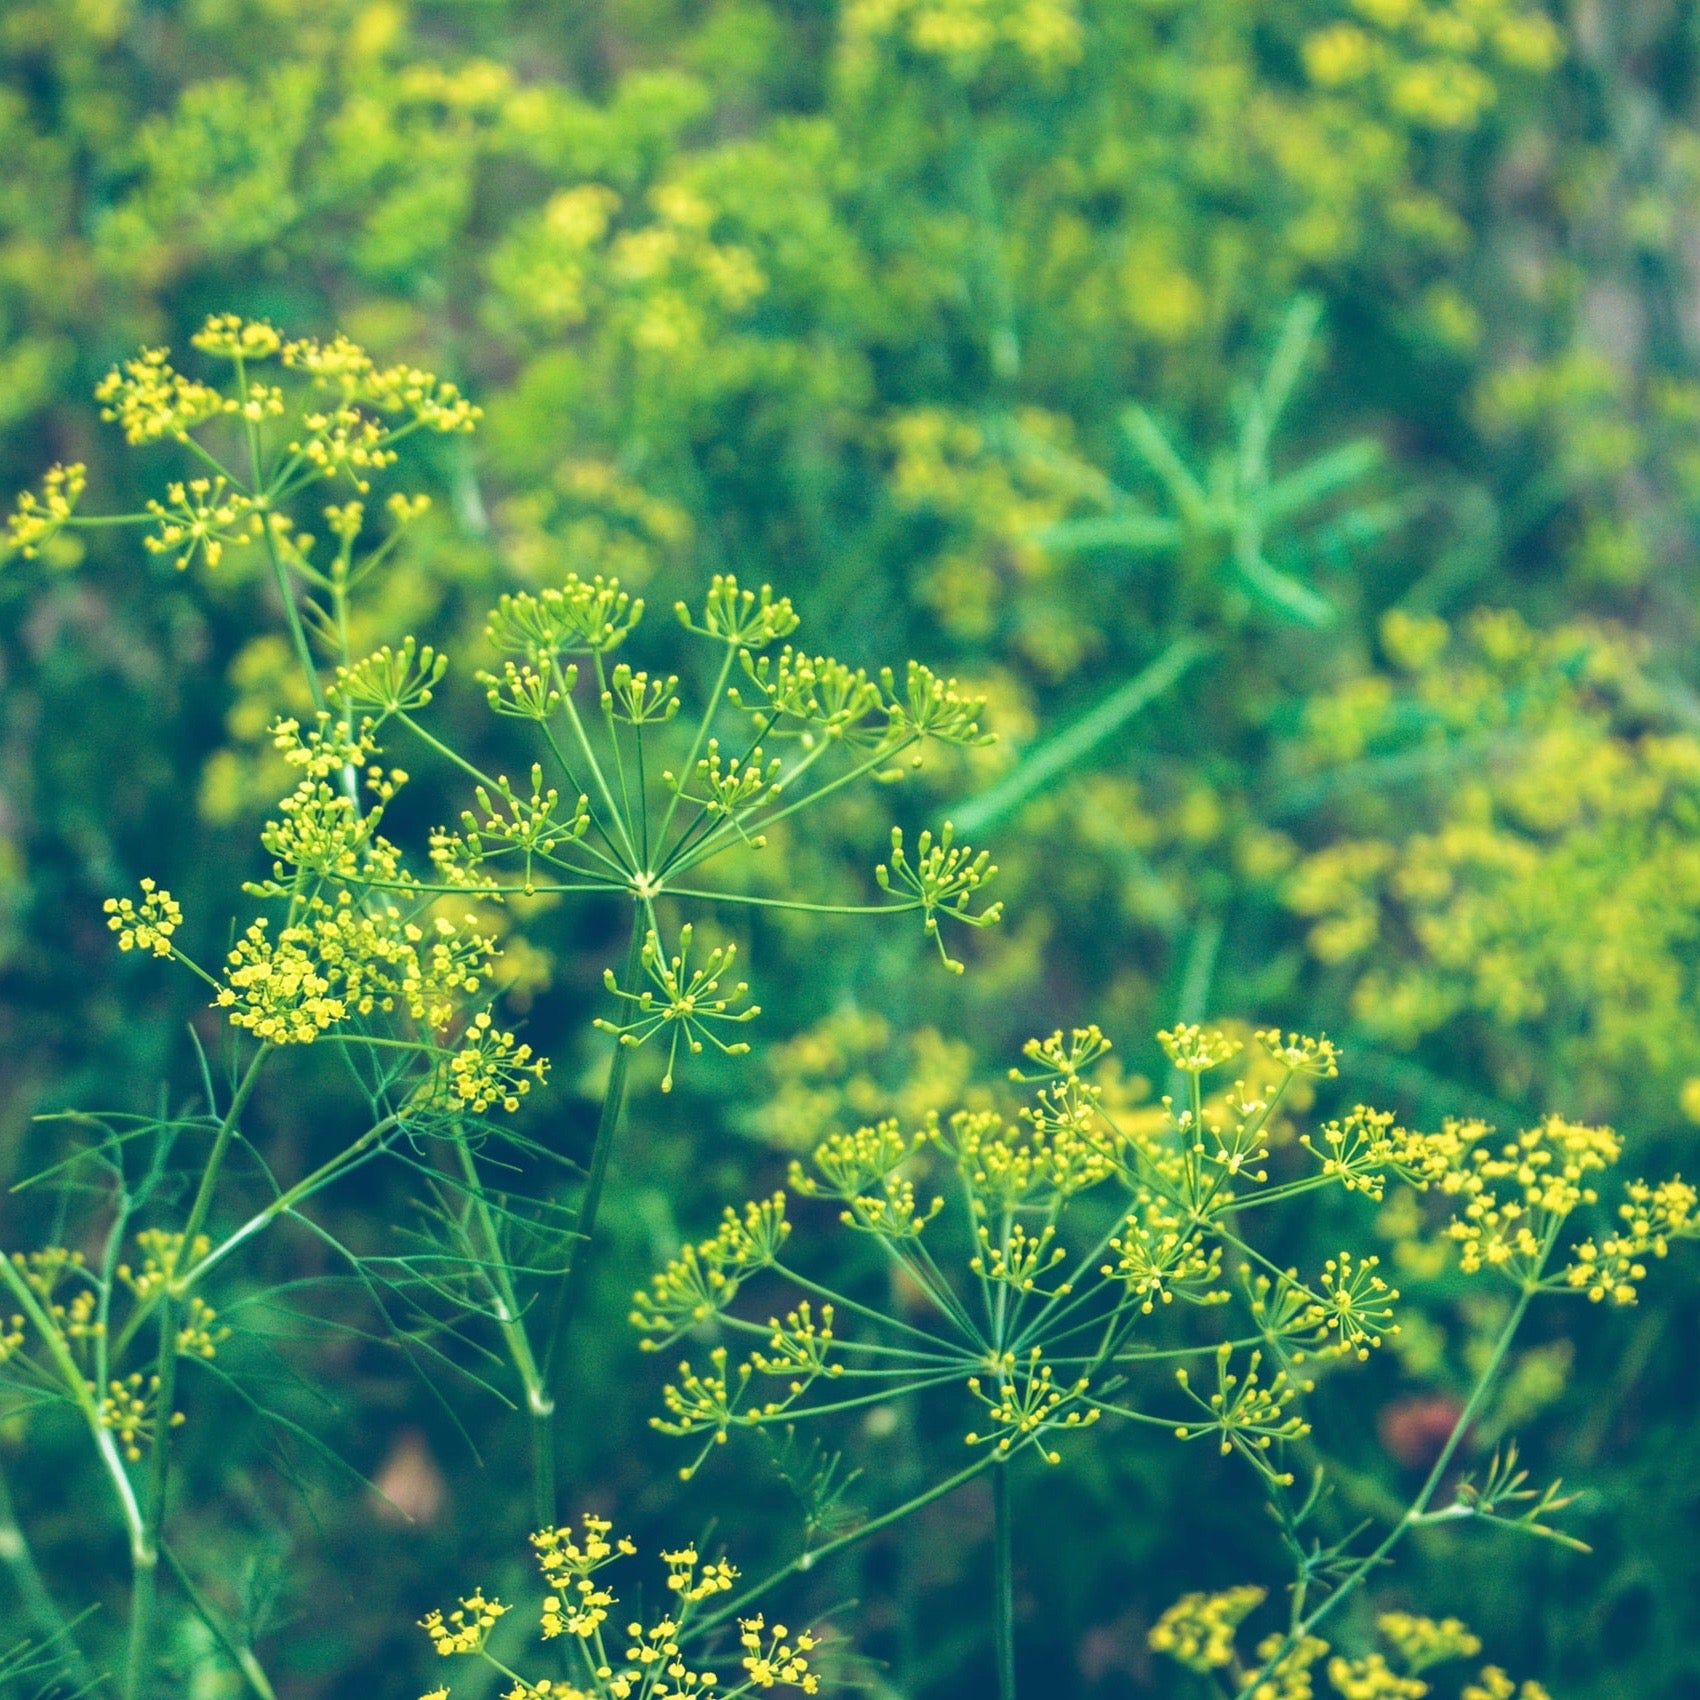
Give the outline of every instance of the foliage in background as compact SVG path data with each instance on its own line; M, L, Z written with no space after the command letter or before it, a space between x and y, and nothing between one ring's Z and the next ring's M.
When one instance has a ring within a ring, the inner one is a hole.
M1691 764L1700 321L1689 229L1700 192L1690 24L1678 8L1468 0L927 0L823 6L796 0L491 0L477 6L384 0L16 0L0 19L0 419L6 488L81 461L98 510L137 511L162 472L104 441L88 392L140 343L183 345L210 311L234 308L445 373L486 408L480 435L408 443L409 472L436 494L350 621L355 654L403 631L468 655L496 595L606 571L664 605L719 570L782 585L852 667L918 652L986 694L998 745L927 759L910 807L996 845L1011 917L949 986L910 974L915 944L771 910L742 941L776 1043L757 1096L708 1070L646 1116L617 1201L599 1339L612 1338L621 1289L702 1231L763 1165L900 1107L905 1117L981 1098L1026 1033L1089 1013L1128 1033L1235 1008L1340 1038L1366 1088L1416 1122L1470 1109L1510 1128L1555 1109L1616 1125L1638 1165L1692 1168ZM100 900L154 873L193 917L220 914L286 776L265 729L312 706L257 551L189 576L96 532L0 565L0 1131L14 1176L48 1150L31 1112L94 1104L154 1113L157 1083L185 1067L193 993L156 975L111 976ZM1551 1552L1503 1565L1422 1536L1423 1596L1496 1626L1492 1656L1574 1694L1677 1693L1695 1678L1693 1375L1675 1283L1615 1334L1573 1317L1520 1355L1473 1448L1518 1427L1545 1475L1588 1476L1588 1562ZM337 1357L339 1448L419 1520L404 1532L364 1499L297 1501L234 1447L193 1454L198 1480L234 1484L193 1558L255 1622L319 1596L344 1603L290 1629L302 1684L325 1693L416 1657L403 1626L465 1574L456 1510L524 1471L513 1441L481 1434L489 1471L380 1348L345 1336L301 1350L315 1378ZM1172 1602L1154 1575L1218 1589L1254 1573L1259 1538L1177 1491L1159 1472L1123 1463L1067 1470L1047 1491L1084 1532L1066 1564L1022 1571L1034 1667L1094 1695L1149 1685L1142 1633ZM1440 1277L1341 1423L1364 1503L1425 1462L1496 1321ZM875 1605L872 1648L903 1692L945 1690L979 1651L963 1575L980 1520L936 1507L910 1542L873 1543L847 1587ZM555 1056L561 1142L586 1150L604 1082L585 1033L621 923L592 903L507 958L526 1038ZM843 895L883 810L848 800L829 831L774 844L775 880ZM589 1343L576 1371L623 1434L654 1404L625 1356ZM482 770L522 772L473 689L448 687L433 706ZM305 1076L255 1133L291 1173L325 1156ZM870 1423L864 1463L900 1492L931 1432L926 1413ZM409 831L456 817L457 785L422 771L396 804ZM735 1549L776 1558L778 1498L747 1506ZM624 1510L667 1461L637 1447L604 1489ZM405 1195L373 1185L338 1223L403 1218ZM50 1508L52 1484L7 1456L20 1516ZM88 1556L61 1523L49 1568L74 1575ZM1153 1048L1126 1065L1165 1091L1170 1065ZM1393 1257L1408 1228L1391 1199L1379 1228ZM316 1280L323 1270L282 1261L267 1279Z

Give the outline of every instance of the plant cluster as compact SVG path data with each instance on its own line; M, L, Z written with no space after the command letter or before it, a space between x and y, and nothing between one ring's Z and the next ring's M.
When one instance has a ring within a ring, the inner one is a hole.
M126 1693L140 1695L151 1683L154 1579L162 1559L179 1360L210 1361L227 1333L205 1293L264 1231L373 1160L396 1158L425 1182L434 1229L417 1254L377 1261L330 1242L373 1291L388 1325L428 1317L430 1353L448 1362L439 1332L495 1335L532 1428L534 1507L553 1517L562 1332L579 1302L633 1051L654 1039L665 1046L664 1093L682 1056L748 1051L728 1036L760 1012L729 979L735 941L692 955L693 923L671 918L679 903L715 915L731 904L833 914L917 916L949 968L941 923L989 926L1000 910L978 899L996 873L988 856L924 831L911 854L893 827L877 903L842 905L697 883L715 862L761 848L782 824L869 775L899 776L925 745L981 743L980 704L918 662L876 674L783 643L800 624L789 600L718 574L699 609L678 605L679 625L710 654L713 681L697 715L681 716L680 681L613 660L641 621L645 604L602 575L502 597L486 625L497 667L477 674L494 715L523 724L537 744L528 786L485 771L433 733L425 715L450 663L411 637L358 657L350 646L350 600L424 503L403 493L388 500L389 530L371 538L363 499L411 431L468 431L478 411L426 371L379 367L350 341L290 342L264 322L211 318L194 344L230 372L222 386L183 375L156 349L112 372L97 395L133 443L169 442L209 471L208 492L191 480L136 515L86 516L64 492L81 487L81 470L55 469L11 519L13 542L34 554L63 529L127 523L160 551L216 568L226 549L259 549L268 564L315 709L311 722L278 718L270 737L296 782L259 834L270 870L243 888L265 906L216 962L188 953L180 904L152 878L104 907L119 949L172 959L203 981L229 1028L223 1086L203 1054L204 1112L112 1127L43 1178L73 1177L102 1251L89 1263L55 1247L4 1266L21 1311L5 1350L19 1411L52 1401L75 1407L101 1460L130 1537L133 1577ZM590 1159L576 1187L568 1154L502 1123L547 1076L548 1061L495 1016L502 952L495 912L514 901L566 895L625 901L632 917L624 971L606 973L614 1011L595 1024L616 1041ZM286 1186L243 1129L250 1102L277 1056L304 1046L338 1049L370 1113L337 1153ZM383 830L409 774L382 759L396 737L469 781L474 804L412 857ZM323 565L293 508L338 481L354 494L321 510L336 551ZM257 1169L265 1197L244 1210L225 1170L239 1152ZM544 1164L544 1184L527 1198L499 1177L517 1161ZM142 1273L117 1260L141 1219ZM185 1171L171 1149L177 1138L206 1140ZM136 1301L108 1340L115 1297L127 1288ZM257 377L273 359L294 388ZM129 1149L151 1147L138 1180Z
M963 1110L909 1132L893 1119L827 1138L790 1176L790 1195L836 1203L842 1225L881 1256L834 1260L863 1279L834 1285L815 1274L814 1234L794 1234L784 1191L727 1212L714 1236L687 1247L636 1294L632 1319L649 1349L664 1350L711 1327L749 1341L736 1360L726 1344L680 1364L655 1427L703 1444L682 1473L688 1478L736 1431L783 1427L952 1390L964 1412L962 1444L984 1452L887 1515L905 1516L989 1469L996 1479L999 1590L1010 1585L1008 1465L1030 1454L1055 1466L1076 1436L1108 1417L1121 1427L1211 1441L1252 1468L1295 1564L1290 1627L1233 1688L1245 1700L1299 1676L1326 1648L1313 1631L1364 1585L1411 1529L1463 1518L1501 1520L1529 1534L1564 1539L1540 1520L1566 1502L1527 1490L1513 1460L1437 1505L1455 1454L1488 1397L1533 1299L1557 1294L1633 1305L1650 1260L1700 1233L1696 1190L1681 1179L1627 1182L1615 1210L1601 1202L1600 1183L1622 1153L1616 1134L1552 1117L1508 1140L1480 1121L1451 1120L1425 1133L1365 1105L1301 1133L1292 1114L1308 1086L1337 1075L1337 1050L1326 1040L1263 1030L1245 1076L1208 1095L1203 1080L1244 1048L1227 1030L1185 1024L1158 1036L1185 1092L1157 1108L1129 1104L1091 1078L1111 1044L1095 1025L1028 1042L1019 1109ZM1461 1273L1503 1281L1514 1300L1421 1488L1372 1547L1308 1539L1326 1470L1300 1495L1287 1453L1312 1432L1307 1408L1336 1367L1364 1361L1398 1328L1398 1297L1373 1254L1347 1245L1306 1271L1280 1265L1260 1246L1269 1216L1330 1191L1380 1202L1391 1185L1433 1200L1427 1230L1455 1248ZM1215 1625L1162 1631L1204 1669L1230 1664L1228 1602L1249 1611L1264 1595L1252 1588L1195 1609ZM1336 1660L1353 1674L1335 1685L1350 1697L1418 1693ZM1198 1316L1202 1338L1182 1345L1153 1318L1178 1302ZM765 1324L746 1295L779 1285ZM1012 1605L999 1594L998 1631L1008 1637Z

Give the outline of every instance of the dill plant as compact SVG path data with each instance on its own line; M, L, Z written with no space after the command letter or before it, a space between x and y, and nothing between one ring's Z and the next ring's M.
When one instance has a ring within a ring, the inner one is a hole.
M1182 1602L1153 1632L1152 1646L1221 1681L1236 1700L1309 1694L1308 1669L1329 1651L1320 1630L1371 1580L1413 1529L1476 1520L1570 1542L1549 1520L1567 1502L1555 1487L1536 1493L1508 1449L1479 1481L1449 1473L1535 1300L1568 1295L1625 1306L1673 1241L1700 1237L1700 1199L1683 1180L1627 1181L1613 1205L1599 1191L1622 1149L1615 1133L1551 1117L1508 1139L1481 1122L1452 1119L1425 1133L1363 1104L1301 1132L1295 1112L1313 1084L1338 1074L1330 1042L1263 1030L1241 1079L1208 1094L1204 1081L1243 1049L1228 1031L1186 1024L1158 1035L1183 1090L1154 1109L1091 1077L1111 1045L1095 1025L1028 1042L1019 1103L832 1134L791 1170L789 1188L727 1211L714 1235L686 1247L635 1296L632 1319L650 1350L725 1336L679 1364L655 1427L694 1443L687 1478L737 1433L798 1426L901 1400L956 1398L966 1459L936 1461L933 1481L913 1497L805 1550L759 1586L798 1572L989 1473L993 1500L992 1606L999 1695L1015 1696L1012 1469L1026 1461L1055 1466L1068 1449L1117 1431L1213 1445L1247 1465L1293 1566L1285 1621L1242 1660L1231 1631L1266 1598L1259 1586ZM1295 1466L1331 1377L1368 1358L1397 1329L1398 1297L1374 1253L1347 1244L1304 1271L1271 1257L1271 1220L1336 1194L1379 1202L1390 1184L1411 1189L1431 1205L1424 1233L1455 1250L1462 1273L1501 1284L1511 1298L1502 1324L1420 1489L1388 1512L1384 1530L1325 1541L1314 1529L1329 1470L1319 1463L1301 1490ZM1352 1700L1387 1700L1426 1692L1376 1654L1371 1665L1337 1658L1336 1688ZM840 1256L822 1273L810 1200L827 1201L866 1254ZM1177 1303L1197 1326L1165 1325Z
M217 1289L242 1252L276 1223L297 1222L344 1260L390 1330L430 1362L450 1363L448 1339L493 1330L530 1423L535 1523L554 1527L562 1336L579 1303L634 1051L652 1042L666 1050L662 1092L690 1055L747 1052L748 985L733 979L737 945L698 940L701 916L738 904L814 913L913 917L952 971L948 932L999 918L979 897L997 870L945 827L909 843L895 826L869 902L850 906L702 882L728 853L761 850L771 829L862 780L898 777L928 743L984 743L979 702L917 662L875 674L789 644L800 622L787 598L716 575L700 605L676 610L712 681L689 714L679 680L620 660L645 605L602 574L502 596L486 625L495 663L476 674L494 714L524 726L537 756L521 783L482 770L434 730L426 713L449 660L410 636L361 656L351 648L351 601L427 500L397 491L376 526L366 498L414 432L470 432L479 413L453 386L410 366L382 368L350 341L287 340L268 323L219 315L192 340L224 375L207 383L150 348L109 375L96 395L133 445L171 444L185 465L137 514L84 514L82 467L56 466L13 512L9 541L27 557L80 526L135 527L149 553L215 570L229 550L258 550L270 573L314 714L276 719L270 738L297 780L260 833L269 871L244 887L262 906L219 961L200 962L184 948L180 904L152 878L105 906L119 948L173 960L202 980L228 1025L219 1057L200 1053L204 1110L174 1117L69 1118L95 1131L34 1183L61 1188L91 1255L56 1244L0 1261L17 1312L0 1337L0 1366L16 1412L67 1406L85 1429L129 1537L133 1577L123 1694L135 1700L154 1688L157 1574L163 1561L256 1693L271 1691L259 1664L174 1558L166 1539L173 1430L199 1402L187 1392L195 1368L242 1392L219 1358L232 1329ZM629 905L629 945L596 1025L613 1043L594 1139L582 1175L546 1138L506 1124L549 1065L494 1013L502 976L495 910L510 899L571 896ZM304 1045L337 1050L369 1109L365 1127L328 1160L287 1185L243 1130L271 1062ZM304 1212L317 1193L381 1157L407 1164L426 1186L428 1230L419 1251L391 1258L356 1255ZM384 833L386 814L409 775L389 761L396 739L467 784L470 807L411 856ZM761 1671L807 1667L767 1636L756 1656ZM315 498L332 547L322 558L300 515ZM546 1173L534 1196L517 1196L508 1175L527 1164ZM676 1691L614 1683L610 1695Z

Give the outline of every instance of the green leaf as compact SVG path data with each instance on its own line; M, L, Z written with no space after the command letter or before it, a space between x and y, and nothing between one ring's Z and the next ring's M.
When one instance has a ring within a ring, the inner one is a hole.
M1071 725L1031 748L1013 769L984 792L951 810L953 820L962 834L977 833L1004 819L1044 789L1087 760L1094 751L1150 703L1166 692L1185 672L1210 652L1211 645L1191 635L1178 638L1141 672L1122 684Z

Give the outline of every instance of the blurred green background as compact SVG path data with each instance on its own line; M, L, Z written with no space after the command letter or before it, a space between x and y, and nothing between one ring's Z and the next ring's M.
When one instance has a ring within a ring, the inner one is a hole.
M26 487L54 459L88 462L91 508L135 509L168 458L122 448L89 397L111 362L228 309L434 367L485 406L478 435L432 442L405 469L438 500L363 613L363 641L411 631L477 663L481 613L502 589L609 571L662 607L724 570L792 595L809 641L869 665L913 654L989 693L997 746L926 770L894 802L905 821L949 816L996 853L1008 918L947 978L917 935L765 922L747 940L763 1020L755 1054L635 1099L573 1385L600 1438L569 1461L569 1479L637 1532L715 1526L750 1571L795 1550L796 1512L746 1456L678 1485L675 1454L646 1431L657 1383L624 1327L625 1296L651 1266L830 1126L952 1104L1003 1070L1029 1032L1096 1018L1160 1092L1156 1025L1223 1015L1330 1033L1347 1051L1342 1091L1415 1117L1577 1115L1619 1127L1634 1168L1690 1168L1700 1110L1700 602L1700 7L1668 0L696 0L4 0L0 21L0 487ZM146 1108L189 1091L194 984L111 952L99 901L153 873L183 901L197 945L216 953L280 780L263 729L303 705L267 583L239 556L190 574L102 535L0 565L0 1170L25 1174L63 1137L41 1111ZM348 1327L314 1330L279 1308L262 1367L276 1403L394 1502L238 1406L184 1436L197 1496L179 1542L255 1627L284 1694L411 1697L429 1684L420 1611L509 1563L525 1532L520 1428L465 1385L434 1385L373 1339L313 1245L288 1241L262 1274ZM1675 1259L1627 1316L1559 1306L1524 1348L1474 1450L1516 1430L1531 1466L1584 1488L1571 1524L1596 1553L1425 1536L1392 1597L1472 1619L1498 1662L1580 1700L1700 1695L1700 1374L1692 1268ZM1017 1562L1026 1691L1096 1699L1174 1690L1143 1632L1182 1587L1276 1579L1274 1539L1211 1459L1122 1440L1020 1486L1040 1515ZM814 1608L856 1597L857 1639L892 1694L983 1693L985 1507L965 1494L810 1583ZM1495 1316L1441 1275L1402 1270L1421 1312L1316 1435L1367 1505L1418 1480ZM605 1054L588 1027L622 918L590 910L540 925L515 997L557 1073L526 1127L582 1151ZM54 1588L78 1606L123 1589L119 1531L90 1527L71 1441L19 1422L0 1434L0 1471ZM959 1435L923 1407L849 1433L863 1502L883 1505ZM282 1168L335 1141L337 1084L312 1057L262 1107L258 1135ZM888 818L878 797L782 850L796 879L858 891ZM404 1176L338 1192L343 1233L380 1248L410 1211ZM475 690L442 702L470 746L498 747ZM446 815L454 787L421 771L407 803L417 827ZM211 1665L184 1692L226 1692Z

